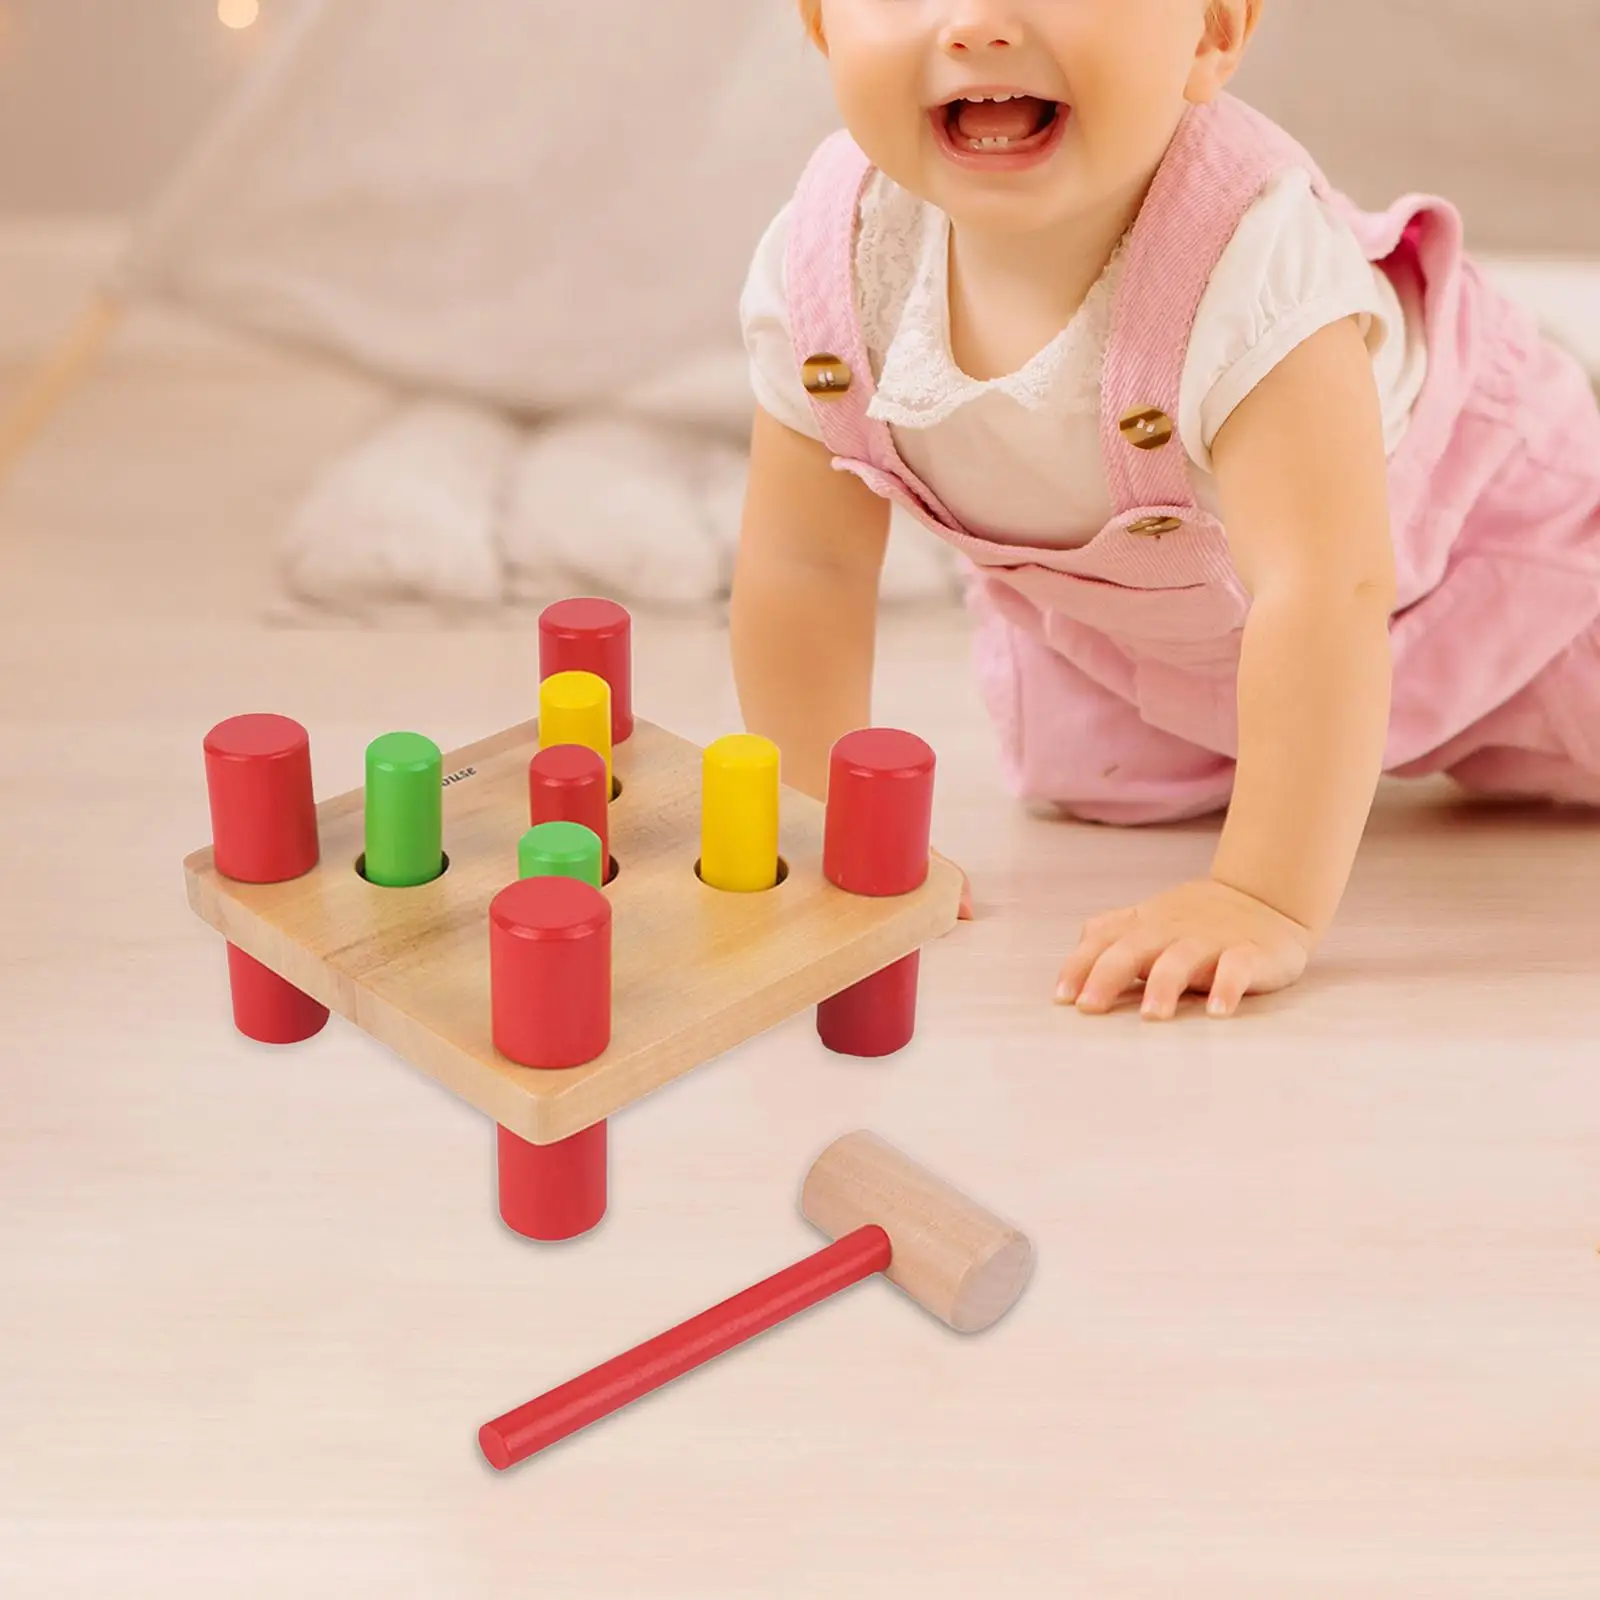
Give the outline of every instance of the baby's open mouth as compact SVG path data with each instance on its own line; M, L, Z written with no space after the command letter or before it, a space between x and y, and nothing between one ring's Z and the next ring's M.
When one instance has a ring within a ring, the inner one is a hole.
M935 110L943 114L946 135L955 148L975 153L992 152L1020 153L1042 146L1055 133L1055 125L1065 108L1058 102L1020 92L999 93L951 100Z

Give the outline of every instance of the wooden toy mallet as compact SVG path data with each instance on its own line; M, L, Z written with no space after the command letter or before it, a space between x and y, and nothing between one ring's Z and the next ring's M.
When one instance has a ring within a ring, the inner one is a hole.
M1027 1237L868 1131L837 1139L813 1164L802 1187L801 1211L833 1244L648 1342L481 1426L479 1444L491 1466L504 1470L847 1287L879 1272L956 1332L976 1333L999 1321L1019 1299L1032 1274L1033 1250Z

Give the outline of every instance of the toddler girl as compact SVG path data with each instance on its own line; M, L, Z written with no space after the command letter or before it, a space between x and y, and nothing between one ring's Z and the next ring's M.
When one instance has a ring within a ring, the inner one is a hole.
M747 726L783 748L788 781L820 797L832 741L870 719L877 575L896 501L968 559L981 684L999 731L1008 785L1027 801L1085 820L1139 825L1227 811L1209 876L1090 922L1061 970L1058 998L1100 1013L1142 980L1145 1015L1171 1018L1186 990L1208 991L1213 1015L1298 980L1340 902L1380 776L1446 773L1474 792L1600 804L1600 412L1584 372L1474 270L1449 203L1412 195L1379 215L1358 210L1283 131L1224 91L1257 23L1260 0L800 0L846 125L819 148L756 252L741 310L758 407L731 617L734 670Z

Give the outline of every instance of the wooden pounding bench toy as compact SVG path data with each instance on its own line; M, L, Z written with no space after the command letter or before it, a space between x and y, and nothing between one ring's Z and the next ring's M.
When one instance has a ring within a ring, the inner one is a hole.
M307 730L288 717L250 713L217 724L203 743L213 841L184 860L189 905L226 940L234 1023L248 1038L279 1045L310 1039L336 1011L495 1121L501 1218L518 1233L537 1240L571 1239L595 1227L607 1208L607 1119L657 1088L812 1006L822 1044L838 1054L879 1057L901 1049L914 1035L920 947L957 923L961 874L930 850L935 754L915 735L887 727L854 731L833 747L826 804L781 785L777 747L741 733L700 748L632 714L631 616L608 600L569 598L540 615L538 717L447 755L420 733L385 733L367 746L365 786L316 804Z

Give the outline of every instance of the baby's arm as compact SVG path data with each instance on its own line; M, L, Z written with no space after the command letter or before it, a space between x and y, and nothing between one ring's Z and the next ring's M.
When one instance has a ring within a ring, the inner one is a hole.
M730 604L732 667L745 728L772 740L781 751L784 783L821 800L826 794L828 759L833 743L847 732L869 725L879 582L889 537L890 505L852 474L833 469L827 447L788 428L758 407L753 428L750 469Z
M1239 748L1234 793L1213 865L1213 878L1264 902L1321 939L1342 898L1382 771L1390 705L1390 618L1396 591L1381 413L1368 350L1356 324L1347 318L1312 337L1275 368L1220 429L1212 451L1230 547L1253 604L1244 630L1238 685Z
M1342 897L1381 773L1388 722L1391 670L1388 628L1395 588L1379 398L1366 345L1355 323L1347 318L1308 339L1267 375L1219 430L1212 453L1231 550L1253 601L1243 634L1238 684L1238 757L1233 796L1209 877L1091 921L1062 969L1058 997L1089 1011L1106 1011L1143 975L1145 1015L1171 1018L1186 988L1210 989L1210 1011L1231 1015L1244 995L1297 982Z

